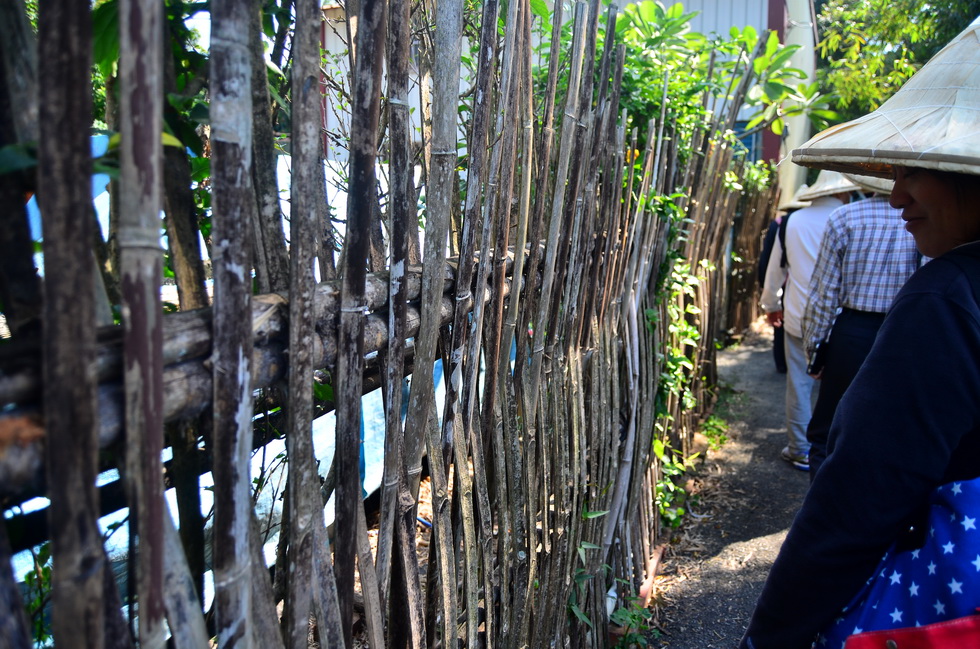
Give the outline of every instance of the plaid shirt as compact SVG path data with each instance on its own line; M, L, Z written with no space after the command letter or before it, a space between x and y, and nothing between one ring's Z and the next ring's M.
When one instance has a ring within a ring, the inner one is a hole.
M890 208L887 198L876 196L842 206L832 213L827 225L810 282L802 324L806 349L810 355L818 343L828 337L834 321L841 308L880 313L886 312L899 290L920 264L922 257L916 250L913 237L905 229L900 210Z

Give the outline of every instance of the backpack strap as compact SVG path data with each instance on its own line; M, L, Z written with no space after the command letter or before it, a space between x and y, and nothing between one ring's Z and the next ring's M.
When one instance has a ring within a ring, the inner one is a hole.
M788 265L788 261L786 247L786 232L787 226L791 213L788 213L782 217L778 230L778 238L780 242L782 254L781 255L780 266L785 269Z

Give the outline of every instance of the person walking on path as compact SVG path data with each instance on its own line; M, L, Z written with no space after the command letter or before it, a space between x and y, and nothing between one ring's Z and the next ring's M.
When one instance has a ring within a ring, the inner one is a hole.
M830 214L849 200L850 192L858 189L857 185L846 179L839 172L822 171L811 188L799 196L799 200L812 202L810 206L798 210L784 220L785 235L776 239L767 268L761 302L770 325L784 327L784 343L787 368L786 419L788 442L781 454L782 458L801 470L809 470L809 444L806 438L806 428L809 422L816 393L816 381L807 374L807 362L803 342L802 319L810 279L825 227Z
M795 211L811 204L799 200L799 195L808 190L809 186L804 183L797 189L792 198L779 204L777 208L778 213L776 217L770 224L764 236L762 249L758 263L757 276L760 290L765 288L765 277L775 241L779 235L780 231L785 232L782 228L782 221ZM787 370L784 341L784 330L782 324L773 326L773 359L777 373L785 374Z
M827 458L813 481L773 565L739 649L809 649L813 646L840 647L854 633L905 627L905 634L932 630L934 624L972 615L980 604L980 525L980 341L980 111L980 23L978 19L920 69L896 94L869 115L822 132L793 152L794 163L895 179L890 204L899 209L920 253L933 259L916 271L895 297L868 356L839 404L830 429ZM980 646L977 638L955 646Z
M870 197L838 208L830 216L811 279L802 322L804 342L813 378L820 379L819 392L807 430L807 438L810 444L810 476L813 480L826 455L826 445L831 423L839 401L870 350L886 312L899 290L917 268L921 259L912 236L905 229L899 212L887 203L893 184L890 180L844 175L871 193ZM823 365L814 368L819 345Z

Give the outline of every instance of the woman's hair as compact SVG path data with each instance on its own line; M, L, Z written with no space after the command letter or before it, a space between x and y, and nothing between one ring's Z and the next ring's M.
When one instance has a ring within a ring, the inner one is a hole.
M956 204L963 210L974 209L969 203L968 195L966 189L980 182L980 176L960 172L956 172L927 169L922 169L930 172L951 186L954 192Z

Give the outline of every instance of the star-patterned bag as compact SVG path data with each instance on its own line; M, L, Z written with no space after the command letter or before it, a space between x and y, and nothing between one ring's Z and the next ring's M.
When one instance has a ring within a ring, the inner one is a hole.
M850 636L846 641L844 649L966 649L980 646L980 613L956 619L917 627L909 627L891 630L871 631Z
M873 576L852 602L819 638L816 648L840 649L848 636L862 632L920 626L972 615L980 605L980 478L969 481L948 483L937 488L930 497L927 532L924 545L913 550L897 550L893 548L886 553Z

